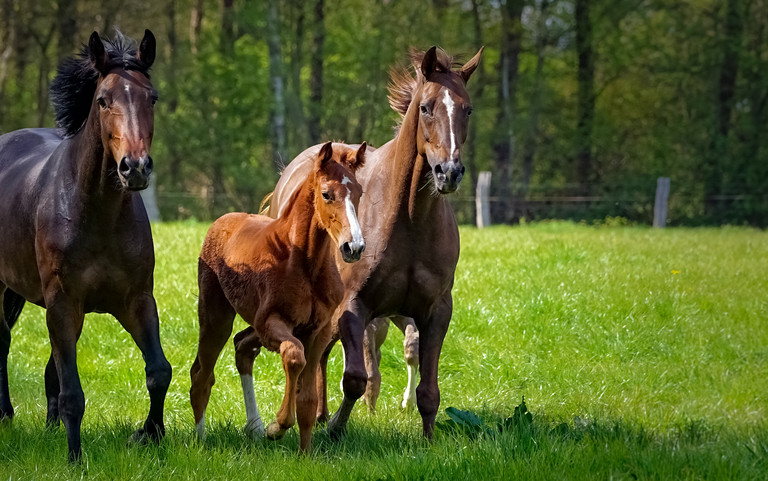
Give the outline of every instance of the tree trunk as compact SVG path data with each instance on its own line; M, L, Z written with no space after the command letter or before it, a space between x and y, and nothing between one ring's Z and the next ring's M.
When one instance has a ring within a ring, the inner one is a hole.
M580 186L580 194L589 196L592 190L591 185L594 180L592 156L592 135L595 106L594 81L595 70L592 40L592 27L589 10L590 6L589 0L575 0L576 44L578 57L577 88L577 137L576 142L577 176Z
M530 217L527 206L527 200L533 169L534 157L538 143L539 121L544 83L543 70L545 59L544 53L547 42L547 28L546 24L549 4L549 0L542 0L539 9L535 25L535 47L537 60L530 103L527 134L523 150L523 155L520 184L517 196L520 204L518 209L521 216Z
M200 36L202 26L202 22L204 14L204 0L195 0L192 5L190 16L190 28L189 32L190 48L193 55L197 55L197 43Z
M177 110L179 102L179 93L177 85L178 53L177 49L178 45L178 38L175 21L176 13L176 0L167 0L166 7L166 14L168 30L167 31L166 65L168 66L165 72L167 83L166 91L164 95L167 115L168 120L172 119ZM181 188L181 168L182 160L175 145L173 145L169 145L168 154L169 174L170 188L176 190ZM169 131L170 137L175 144L175 138L176 134Z
M512 163L515 153L515 146L514 123L517 109L516 100L516 91L521 44L522 30L521 20L524 4L523 0L508 0L501 5L502 19L502 41L499 64L499 71L500 75L498 99L500 106L497 116L495 138L493 149L495 157L494 164L496 181L492 190L494 196L497 200L493 204L491 215L493 222L509 222L512 218L512 202L510 185L512 176Z
M57 53L59 61L70 56L77 50L78 44L76 39L77 31L77 0L57 0L57 11L56 18L58 31L57 48Z
M223 54L228 57L232 56L234 52L235 32L235 23L234 0L222 0L221 5L221 19L220 42L220 49Z
M467 157L463 160L469 173L470 187L469 191L473 193L476 191L477 175L478 175L476 159L477 135L477 119L470 119L468 129L465 152ZM483 62L480 62L472 77L472 83L470 87L471 99L473 103L479 103L484 91L487 82ZM483 45L482 28L482 22L480 17L478 0L472 0L473 36L474 48L478 48Z
M730 129L736 80L738 74L743 22L740 0L728 0L726 6L725 29L722 42L722 56L717 93L716 116L715 129L705 170L705 213L710 217L717 216L718 203L713 197L723 193L723 181L729 154L728 149L728 138Z
M298 154L297 147L300 151L308 142L307 121L304 111L304 107L301 92L301 70L303 63L303 46L305 31L305 4L301 2L288 2L293 32L293 49L289 58L286 104L286 122L292 126L290 130L286 132L286 144L288 159Z
M6 80L8 76L10 62L13 52L13 47L15 43L15 33L13 0L2 0L0 3L0 132L4 132L5 108L6 108L5 97Z
M325 40L324 5L324 0L315 0L314 6L313 27L314 32L311 62L310 85L310 99L308 122L309 133L311 143L315 144L321 142L322 128L322 102L323 80L323 48Z
M274 100L272 116L272 128L274 141L273 148L273 158L278 160L284 159L285 151L285 123L284 72L284 68L282 58L278 6L277 2L268 2L267 13L267 40L269 55L270 77Z

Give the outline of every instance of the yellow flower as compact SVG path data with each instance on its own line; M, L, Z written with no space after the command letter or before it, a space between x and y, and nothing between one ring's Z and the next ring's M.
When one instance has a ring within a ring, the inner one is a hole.
M678 270L671 270L671 273L674 275L676 275L680 273L680 271Z

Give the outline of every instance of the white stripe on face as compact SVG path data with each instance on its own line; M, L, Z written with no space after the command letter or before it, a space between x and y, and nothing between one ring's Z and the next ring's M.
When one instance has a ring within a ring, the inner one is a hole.
M449 155L449 159L452 159L454 152L456 148L455 136L453 126L453 120L454 102L450 96L448 89L444 89L444 95L443 102L446 107L449 122L449 126L451 145Z
M359 224L354 206L351 199L351 193L348 194L345 199L346 212L350 226L352 237L352 243L357 245L364 244L364 240L361 229Z
M346 212L350 225L353 243L358 244L358 245L364 243L364 239L362 233L357 217L356 212L351 200L351 191L347 185L347 194L345 201ZM346 185L352 182L348 177L344 176L342 181L342 185Z

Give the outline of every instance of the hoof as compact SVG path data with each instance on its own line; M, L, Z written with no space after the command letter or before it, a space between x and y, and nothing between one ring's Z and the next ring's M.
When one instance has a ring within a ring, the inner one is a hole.
M265 437L265 431L262 423L260 422L249 422L244 426L243 430L246 436L253 440L261 439L261 438Z
M12 406L9 406L4 408L0 408L0 422L10 422L14 416L14 410Z
M136 445L146 445L150 442L157 444L162 438L164 434L164 429L160 428L153 431L149 431L143 428L137 430L133 432L129 438L127 443L129 446Z
M329 436L332 441L338 441L343 438L346 434L346 425L338 422L335 417L330 420L328 424L327 431Z
M266 432L266 437L271 440L278 440L282 438L287 430L281 428L277 422L273 422L268 425Z
M414 409L416 404L415 399L411 398L407 398L402 401L401 405L402 409L406 411L406 412L410 412Z

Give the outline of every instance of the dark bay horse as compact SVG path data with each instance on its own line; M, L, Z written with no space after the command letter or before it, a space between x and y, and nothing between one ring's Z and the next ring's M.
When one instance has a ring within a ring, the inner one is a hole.
M354 265L338 265L345 287L344 299L334 317L344 350L343 402L329 423L329 432L333 437L342 434L355 401L364 394L367 378L363 355L364 329L370 320L379 317L403 316L412 318L419 331L419 360L421 377L417 392L417 405L422 417L424 435L431 438L440 398L437 377L439 356L452 314L452 289L459 252L459 234L453 210L442 195L456 191L465 170L461 162L461 148L466 136L471 106L466 84L481 59L482 49L469 61L457 70L453 70L452 59L434 46L425 53L411 52L415 78L407 71L393 71L389 98L391 106L403 117L395 138L377 149L369 149L366 165L357 174L364 191L360 204L360 220L369 245L362 259ZM270 215L276 217L311 168L308 154L301 154L285 168L272 197ZM326 399L325 364L330 347L322 358L319 388L321 400ZM322 403L317 413L320 419L327 417L327 405Z
M198 434L202 438L205 432L205 412L214 382L214 366L223 347L231 335L235 313L239 314L250 325L235 336L236 365L241 378L247 415L246 432L254 437L264 433L255 399L252 372L254 360L262 346L281 355L286 377L285 395L274 422L266 428L268 438L279 439L298 419L301 451L308 452L317 409L316 377L321 356L332 337L331 318L345 292L337 268L333 250L347 263L358 261L366 245L356 215L362 190L353 173L365 162L365 144L356 150L329 142L313 154L312 169L285 204L285 211L279 219L242 213L225 214L213 224L206 237L199 260L199 342L197 356L192 367L190 397Z
M7 368L11 331L26 300L45 308L52 353L44 374L48 424L57 425L61 419L66 428L70 460L81 459L80 426L86 405L76 363L76 347L87 311L112 313L138 344L146 363L146 380L151 405L144 427L132 435L134 440L158 440L164 435L163 406L172 371L161 349L157 309L153 293L154 252L150 225L138 190L146 189L152 168L150 153L154 126L153 106L158 96L149 79L149 70L155 58L156 44L153 34L147 29L138 49L118 31L113 41L103 42L95 31L79 57L63 61L50 89L60 129L24 129L0 136L0 298L0 418L12 418L13 408L9 398Z

